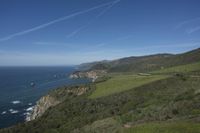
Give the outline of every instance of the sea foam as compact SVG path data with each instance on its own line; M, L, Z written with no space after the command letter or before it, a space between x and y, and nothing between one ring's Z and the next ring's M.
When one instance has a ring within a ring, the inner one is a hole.
M33 107L30 107L25 110L28 111L28 112L33 110Z
M12 114L15 114L20 112L18 110L10 109L9 108L9 112Z
M10 102L13 104L18 104L22 102L18 100Z
M4 111L0 114L3 115L7 113L7 111Z

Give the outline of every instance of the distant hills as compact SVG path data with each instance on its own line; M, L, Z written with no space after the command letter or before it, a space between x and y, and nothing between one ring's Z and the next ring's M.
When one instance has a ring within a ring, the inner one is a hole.
M110 61L105 60L103 61L87 63L81 64L80 67L81 68L85 70L106 70L109 72L146 72L151 71L158 70L175 66L188 64L193 63L200 61L200 48L194 50L180 54L157 54L145 56L137 56L139 57L134 56L128 57Z
M136 57L128 57L110 61L102 61L82 64L78 67L86 71L81 71L81 73L86 73L91 76L88 71L93 70L103 70L108 72L101 76L93 83L82 85L66 86L55 89L51 91L40 99L34 107L32 114L32 117L36 115L35 119L28 122L20 123L11 127L3 129L0 129L0 133L84 133L166 133L199 133L200 129L200 87L200 49L196 49L191 51L180 54L159 54Z

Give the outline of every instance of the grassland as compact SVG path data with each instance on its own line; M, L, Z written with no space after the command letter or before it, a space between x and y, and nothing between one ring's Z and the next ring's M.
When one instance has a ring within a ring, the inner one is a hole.
M200 131L200 123L188 122L183 122L177 121L179 122L163 122L157 123L159 122L149 123L145 124L137 125L135 127L124 129L123 133L199 133Z
M198 63L186 64L188 65L183 65L172 67L166 68L156 71L150 72L153 73L156 74L154 73L160 74L175 73L186 73L194 71L196 71L200 70L200 62L196 62Z
M178 76L174 75L174 76L161 80L159 80L119 93L114 93L108 96L91 99L87 98L96 91L95 84L91 85L87 93L80 96L75 96L67 93L69 88L62 88L55 90L54 97L61 97L66 96L62 103L46 111L43 116L31 122L19 124L10 128L0 130L0 133L64 133L68 132L81 133L91 133L102 133L100 132L109 133L115 133L123 129L127 132L133 132L123 127L125 125L131 123L130 125L133 130L137 129L138 133L146 131L150 133L156 133L155 130L159 129L173 131L172 133L182 133L183 127L186 129L183 131L191 131L191 133L199 133L196 124L185 123L175 126L176 122L173 120L179 120L188 121L193 118L198 118L190 121L194 123L200 118L200 108L199 104L200 98L200 77L189 77L185 80ZM169 121L173 121L175 123L169 124L161 123ZM150 123L155 127L152 130ZM154 122L160 122L160 125L156 123ZM140 79L147 78L147 77L140 78ZM143 124L143 128L140 124Z
M123 125L114 118L105 118L107 119L99 120L94 122L90 125L87 125L81 128L82 129L77 132L80 133L80 132L85 133L125 133L199 133L200 131L200 123L198 123L190 121L172 121L152 122L134 125L135 126L130 127ZM74 131L73 133L75 133Z
M182 73L186 73L200 70L200 62L196 62L198 63L186 64L188 65L183 65L167 68L165 68L161 70L150 72L154 75L146 76L142 76L128 73L124 74L110 74L112 78L104 82L98 83L96 85L96 89L89 98L98 98L103 96L107 96L116 93L118 93L131 89L144 85L150 83L154 81L160 80L168 77L167 74Z
M169 76L161 75L154 75L148 76L130 75L117 75L106 81L105 82L97 83L96 88L96 89L89 98L98 98L103 96L107 96L112 94L117 93L128 90L144 85L150 83L154 81L160 80L168 77Z
M103 120L98 120L89 125L87 125L83 127L77 131L75 132L75 131L71 133L119 133L118 132L123 130L123 128L121 124L116 120L114 118L110 117L111 118L101 119Z

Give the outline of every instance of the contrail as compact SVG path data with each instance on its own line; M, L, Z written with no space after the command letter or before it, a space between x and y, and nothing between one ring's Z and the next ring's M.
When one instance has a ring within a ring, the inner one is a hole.
M189 34L193 34L191 33L196 32L200 30L200 26L199 26L192 28L185 31Z
M102 11L93 19L86 24L78 28L66 36L68 38L70 38L74 36L80 32L82 30L87 27L91 24L97 19L103 15L116 4L120 2L122 0L117 0L112 3Z
M112 5L116 3L120 2L120 0L116 0L111 2L106 3L90 8L89 9L77 12L70 15L65 16L54 20L44 24L42 24L38 26L28 29L24 31L9 35L9 36L2 38L0 38L0 41L4 41L12 39L14 37L24 35L34 31L36 31L40 29L42 29L56 23L72 18L79 15L84 14L97 9L100 8L107 6Z
M78 28L66 36L66 38L70 38L76 35L77 34L83 29L87 27L89 23L87 23L87 24Z
M195 18L188 20L182 22L178 24L175 28L177 29L183 27L183 26L192 22L200 20L200 17L196 17L198 18Z
M95 17L98 18L102 16L103 15L116 4L120 2L122 0L117 0L115 1L106 8L99 14Z

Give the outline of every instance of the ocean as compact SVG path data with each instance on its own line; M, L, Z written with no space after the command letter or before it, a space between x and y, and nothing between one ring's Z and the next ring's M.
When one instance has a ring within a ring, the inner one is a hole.
M35 105L37 100L42 96L48 93L49 90L66 85L80 84L90 82L89 80L85 79L70 79L69 77L70 73L71 73L76 70L75 67L0 67L0 128L5 128L24 121L27 113L31 111L31 108Z

